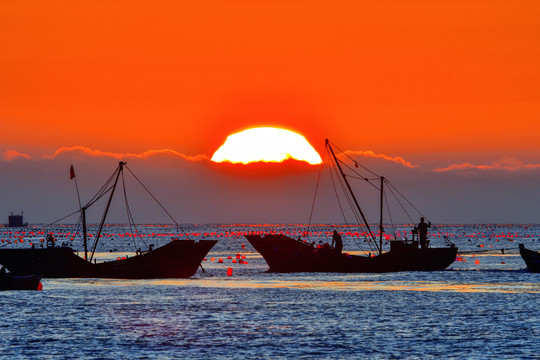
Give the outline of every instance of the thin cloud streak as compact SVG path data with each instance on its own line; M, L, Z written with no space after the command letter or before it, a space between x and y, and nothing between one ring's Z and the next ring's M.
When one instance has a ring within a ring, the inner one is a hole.
M71 147L62 147L55 151L53 155L45 155L42 157L49 159L53 159L65 153L76 152L89 156L96 157L108 157L116 159L135 158L142 159L146 159L150 157L162 155L174 156L192 162L208 161L210 160L208 156L203 154L199 154L194 156L186 155L170 149L148 150L141 153L122 153L108 152L81 146L75 146Z
M376 158L382 159L388 161L394 162L410 168L416 168L420 166L407 161L401 157L393 157L383 154L376 154L370 150L356 150L358 151L351 150L347 150L343 152L349 156L360 156Z
M531 169L540 169L540 164L526 164L518 160L511 158L505 158L500 160L500 161L490 165L475 165L467 162L459 164L453 164L447 167L442 168L438 168L431 170L434 172L441 172L464 171L476 170L483 171L515 171Z
M27 154L23 153L13 150L8 150L2 153L2 159L9 162L13 161L19 158L22 158L30 160L31 158L31 156Z

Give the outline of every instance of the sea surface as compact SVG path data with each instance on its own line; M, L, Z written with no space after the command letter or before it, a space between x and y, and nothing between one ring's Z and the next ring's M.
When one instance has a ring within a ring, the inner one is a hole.
M7 359L373 359L418 359L441 358L478 359L523 359L540 358L540 274L529 273L517 250L519 242L534 250L540 250L540 225L450 225L430 228L431 246L445 246L445 236L459 248L458 260L445 271L374 274L268 273L265 261L242 236L250 232L281 232L296 236L307 233L310 241L327 241L335 226L329 225L218 225L191 224L179 229L166 225L149 225L138 228L138 236L127 226L108 226L97 248L98 261L133 255L136 249L152 243L156 248L171 238L216 238L220 240L202 264L203 269L190 279L143 280L87 279L42 279L43 291L0 291L0 357ZM70 225L44 229L38 226L16 229L0 227L1 247L19 247L40 246L46 233L53 232L58 240L82 251L81 240ZM370 250L361 228L340 226L345 241L344 252L361 253L357 245ZM402 237L413 226L403 225L397 229ZM233 275L226 275L230 267Z

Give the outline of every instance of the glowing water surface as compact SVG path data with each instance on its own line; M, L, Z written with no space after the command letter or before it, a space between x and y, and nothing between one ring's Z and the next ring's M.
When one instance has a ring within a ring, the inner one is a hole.
M521 238L484 251L479 245L488 240L466 237L457 241L462 259L445 271L378 274L275 274L265 272L267 265L242 237L224 237L202 264L208 276L200 271L191 279L141 280L86 279L44 279L42 292L0 292L0 346L3 358L164 359L280 359L403 358L412 359L439 358L535 358L540 352L540 317L537 310L540 288L540 274L529 273L517 251L517 240L532 248L538 244L538 239L524 236L540 230L518 227ZM100 260L134 255L116 242L109 242L96 255ZM247 264L232 263L237 254L246 256ZM227 268L233 268L233 276L226 276ZM107 246L118 251L107 252ZM455 227L456 233L465 229Z

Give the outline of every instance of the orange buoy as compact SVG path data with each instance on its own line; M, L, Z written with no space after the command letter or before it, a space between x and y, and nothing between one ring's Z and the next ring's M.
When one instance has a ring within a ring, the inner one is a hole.
M479 265L480 264L480 260L478 259L475 260L475 265Z

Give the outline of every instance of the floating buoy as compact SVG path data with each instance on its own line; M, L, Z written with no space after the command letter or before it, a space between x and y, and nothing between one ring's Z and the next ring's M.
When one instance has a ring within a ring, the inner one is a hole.
M42 291L43 287L42 283L40 282L38 285L37 289L38 291Z
M245 249L245 244L241 244L241 248L244 249Z
M229 267L227 270L227 276L232 276L233 272L233 269Z
M211 259L212 262L216 260L215 259L213 256Z
M221 259L218 259L219 264L220 263L223 263L223 259L219 258Z
M480 260L478 259L475 260L475 265L479 265L480 264Z

